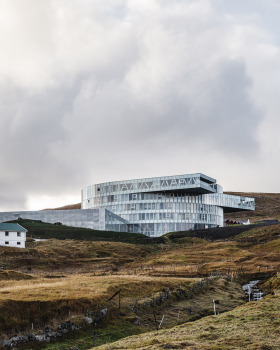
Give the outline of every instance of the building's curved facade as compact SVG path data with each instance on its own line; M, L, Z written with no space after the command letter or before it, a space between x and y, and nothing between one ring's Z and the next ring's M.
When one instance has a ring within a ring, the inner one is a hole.
M223 215L224 211L255 210L255 202L253 198L248 198L223 194L222 186L216 184L216 180L205 175L199 173L194 174L150 178L103 183L85 187L82 191L82 209L100 208L104 208L120 216L128 222L128 230L131 232L140 232L153 237L162 235L168 232L207 228L223 226ZM111 229L114 230L113 223Z

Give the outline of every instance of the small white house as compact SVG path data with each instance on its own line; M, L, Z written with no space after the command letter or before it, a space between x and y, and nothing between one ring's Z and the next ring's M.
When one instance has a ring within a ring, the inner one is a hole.
M238 222L241 224L246 225L250 225L250 220L248 219L246 220L239 220Z
M26 236L26 234L27 230L20 225L15 223L0 223L0 246L7 246L12 247L25 248Z

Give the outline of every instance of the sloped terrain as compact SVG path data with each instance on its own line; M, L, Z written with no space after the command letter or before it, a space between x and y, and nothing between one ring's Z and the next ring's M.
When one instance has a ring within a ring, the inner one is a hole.
M276 350L280 348L280 299L279 294L272 296L268 296L258 302L250 302L238 307L233 310L217 316L210 316L194 322L181 325L174 328L133 336L111 344L104 345L94 349L104 350L123 349L181 349L204 350L242 349L261 350Z
M42 209L45 210L66 210L77 209L81 209L81 203L75 203L77 204L73 204L62 206L63 207L54 208L50 209L52 208Z
M237 220L248 219L253 223L257 221L260 221L264 219L277 219L280 221L280 193L275 193L241 192L225 192L228 194L241 196L255 198L256 206L255 211L248 211L231 213L225 214L225 218L229 218Z
M279 284L276 276L280 269L280 224L275 225L259 226L240 226L212 229L209 236L203 236L203 231L171 233L159 240L144 240L136 244L121 242L90 240L56 239L29 243L29 247L25 249L6 247L0 247L0 263L2 279L0 289L0 331L3 337L19 332L29 332L32 322L38 328L48 325L54 327L63 320L70 320L82 325L84 316L89 313L108 307L108 317L95 327L96 345L113 341L131 335L154 330L164 316L161 328L169 328L183 322L196 321L173 329L161 337L162 332L140 335L138 344L135 338L127 343L121 343L103 346L109 349L141 348L162 349L168 348L219 349L236 348L240 337L240 348L257 349L276 349L274 339L277 334L276 329L279 325L276 320L279 315L272 307L271 322L268 314L272 298L275 305L279 305L278 294ZM240 311L238 306L227 318L225 313L217 317L205 317L213 312L213 299L220 301L219 312L227 312L244 302L244 294L239 283L246 282L251 279L263 279L264 290L275 295L266 297L263 308L250 306ZM38 348L64 350L75 346L82 350L90 349L92 342L92 325L68 336L60 342L45 344L25 345L24 349ZM262 322L270 326L272 334L270 348L264 348L268 332L265 328L257 334L253 327L261 327ZM34 231L43 227L50 236L57 235L56 226L35 222ZM118 309L118 299L108 300L117 290L121 290L121 310ZM169 299L158 305L153 301L168 291ZM226 238L222 238L222 231L226 230ZM210 282L201 283L202 279L206 281L210 277ZM137 318L141 324L133 324ZM247 339L245 329L249 332ZM258 342L262 347L256 348Z
M0 267L11 270L17 269L23 272L39 274L46 274L58 271L62 271L71 273L79 271L86 272L103 272L109 269L116 270L120 268L125 264L141 258L147 254L153 249L152 247L114 242L105 242L99 241L95 242L87 241L49 239L49 240L31 243L29 248L24 249L0 247Z

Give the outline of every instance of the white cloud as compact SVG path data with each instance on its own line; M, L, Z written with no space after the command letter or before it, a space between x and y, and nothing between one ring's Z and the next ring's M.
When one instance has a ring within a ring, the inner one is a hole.
M66 201L79 193L81 187L95 182L135 177L194 172L203 172L217 178L227 189L265 191L279 190L273 174L270 183L263 179L266 172L276 173L279 148L277 133L279 128L277 87L279 82L279 49L260 20L262 14L246 12L241 15L218 9L210 1L126 0L94 2L88 0L66 1L9 0L1 2L0 21L0 44L3 50L0 60L0 128L4 131L0 143L1 149L0 160L3 171L0 180L0 205L2 209L24 208L33 209L38 198L48 198L38 204L46 208L50 197L59 200L64 196Z

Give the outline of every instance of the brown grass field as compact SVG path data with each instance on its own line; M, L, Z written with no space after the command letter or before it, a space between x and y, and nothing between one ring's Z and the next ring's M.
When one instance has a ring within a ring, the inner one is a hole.
M93 349L104 350L129 349L180 349L203 350L249 349L252 350L275 350L280 349L280 323L279 319L280 311L280 296L279 294L272 296L268 296L258 302L251 302L240 306L231 311L215 316L208 316L194 322L186 323L176 327L130 337L124 339L114 343L101 346Z
M276 273L280 271L280 225L272 225L252 229L225 240L208 240L183 236L175 239L166 237L165 243L149 245L138 245L116 242L61 240L52 239L42 242L32 243L31 247L24 249L0 247L0 331L3 338L15 333L29 331L32 323L39 329L47 325L55 327L58 323L69 319L81 324L86 313L108 308L109 316L96 329L97 335L100 327L104 333L113 327L117 331L124 323L128 330L121 335L105 338L100 335L97 341L97 345L136 333L146 333L116 343L102 345L99 349L178 349L182 348L197 349L250 349L259 350L280 349L279 298L279 280ZM244 304L244 294L241 288L240 282L257 278L264 279L263 290L270 293L263 301ZM67 344L76 345L81 350L91 349L90 341L85 341L84 335L78 333L77 337L67 343L41 345L36 344L35 348L54 349L71 349ZM151 309L145 305L168 288L170 289L170 298L164 304ZM198 290L194 290L198 281L210 275L220 275L228 278L212 278L210 284ZM108 301L108 298L121 288L121 312L118 311L118 300ZM131 309L131 305L136 303L139 307L137 317L142 321L139 326L131 325L136 316ZM146 332L156 329L155 317L158 323L164 314L165 318L162 326L163 330L151 333ZM213 313L213 299L219 300L219 316L207 316ZM185 292L184 297L180 297L175 293L179 288Z
M277 219L280 221L280 193L269 193L247 192L225 192L232 195L236 195L255 198L256 207L256 211L248 211L232 213L225 214L225 218L240 219L240 220L249 218L252 223L265 219Z
M69 311L73 314L82 314L86 311L97 311L108 306L107 299L120 289L122 290L122 300L133 300L147 296L167 288L175 288L180 285L184 288L197 281L193 279L174 278L169 281L164 278L154 278L146 276L122 275L93 276L89 274L74 274L59 278L42 278L38 277L30 280L6 280L1 282L0 295L0 331L7 332L11 329L28 329L32 323L41 326L47 323L69 315Z

